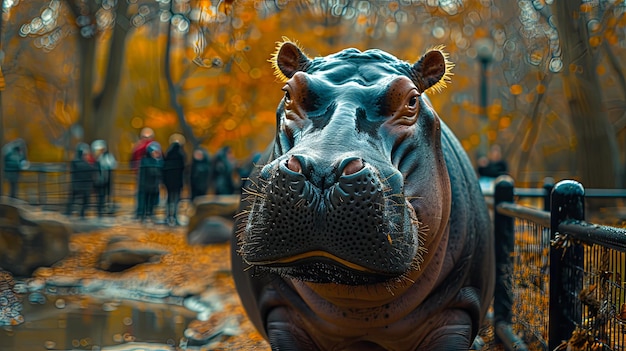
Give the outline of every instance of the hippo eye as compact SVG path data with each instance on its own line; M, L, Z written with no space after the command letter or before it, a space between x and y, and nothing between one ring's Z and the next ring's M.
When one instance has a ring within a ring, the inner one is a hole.
M405 108L412 110L416 109L418 104L418 100L419 94L416 89L413 89L408 92L407 97Z
M417 97L418 96L412 96L409 101L407 105L407 107L411 108L415 108L418 100Z

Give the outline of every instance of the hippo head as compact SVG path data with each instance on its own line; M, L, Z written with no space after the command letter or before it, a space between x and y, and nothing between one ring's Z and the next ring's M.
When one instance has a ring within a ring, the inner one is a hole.
M245 191L250 206L239 214L245 217L238 231L240 252L245 262L254 267L304 282L366 285L413 278L408 274L419 270L445 229L449 213L449 181L441 148L439 119L423 93L428 89L440 90L445 84L452 65L439 49L430 50L416 63L410 64L382 51L347 49L329 56L310 59L294 42L281 42L272 60L278 77L284 81L284 96L277 109L277 135L267 163L260 165Z

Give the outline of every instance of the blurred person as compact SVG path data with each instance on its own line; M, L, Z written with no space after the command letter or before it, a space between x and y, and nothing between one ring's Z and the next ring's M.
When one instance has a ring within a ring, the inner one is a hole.
M229 146L223 146L216 154L214 160L214 175L213 179L215 183L215 191L216 195L229 195L235 193L235 185L233 180L234 170L232 156L232 152Z
M113 155L108 150L106 142L103 140L96 140L92 142L91 147L92 157L96 171L94 182L94 186L97 198L97 206L98 216L102 218L105 206L109 207L111 200L112 171L117 167L117 161Z
M148 127L144 127L140 132L139 136L139 140L135 143L132 149L131 154L130 165L133 172L138 172L141 160L146 153L146 149L149 143L153 141L155 136L154 130ZM140 219L139 211L142 210L143 212L143 208L140 208L144 194L142 194L141 189L137 186L136 195L136 203L135 218ZM137 183L139 183L139 179L137 179Z
M148 219L154 221L154 211L159 199L160 186L162 182L163 159L162 154L162 148L158 142L152 141L147 145L145 154L140 161L139 170L139 174L138 191L141 195L138 205L138 217L142 222Z
M238 188L240 188L243 183L243 180L248 178L256 166L258 161L261 157L261 153L256 152L249 158L243 162L237 168L237 174L239 175L240 181Z
M9 196L13 198L17 198L18 185L21 171L29 168L30 164L26 157L26 145L24 139L18 138L6 144L3 148L4 175L5 179L9 184Z
M490 148L487 155L480 156L477 161L477 171L479 179L479 183L484 194L493 194L496 178L502 175L508 174L508 163L503 159L500 145L494 143Z
M192 203L195 197L207 195L210 185L212 173L211 166L211 160L208 151L202 147L198 147L193 150L190 173L190 181L191 199Z
M493 144L490 148L487 157L479 159L479 165L478 172L480 176L491 178L496 178L500 176L508 173L508 163L503 159L501 147L497 144Z
M149 143L155 140L155 133L153 129L148 127L144 127L140 132L139 140L136 142L131 151L131 159L130 161L132 170L137 171L139 167L141 160L146 153L146 149Z
M183 186L186 156L183 148L185 141L184 135L176 133L169 138L170 144L164 156L163 169L163 183L166 187L167 193L166 220L168 225L173 226L179 224L177 218L177 211L181 193Z
M70 162L71 189L66 211L66 215L72 215L74 205L77 198L81 199L81 204L80 217L85 219L85 212L90 203L90 196L93 191L95 174L96 168L89 162L90 156L90 148L88 144L82 142L77 144L74 159Z

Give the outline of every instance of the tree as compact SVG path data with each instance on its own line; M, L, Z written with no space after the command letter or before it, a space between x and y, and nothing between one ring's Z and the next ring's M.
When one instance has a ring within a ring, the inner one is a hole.
M535 182L537 174L578 178L587 186L613 186L620 173L619 160L626 160L626 153L615 146L626 139L626 84L620 63L624 53L624 3L608 0L553 3L549 0L519 0L513 5L502 0L340 1L314 0L299 1L187 0L166 1L148 0L110 1L50 0L46 6L28 0L10 8L22 22L6 24L16 30L57 14L57 23L18 38L2 34L10 43L3 69L9 84L23 85L26 92L17 98L24 106L40 109L30 115L44 115L59 122L52 140L68 134L74 121L84 126L86 140L97 138L134 138L137 130L146 124L159 129L158 136L182 130L193 145L202 144L214 150L228 143L238 156L259 148L273 137L274 110L282 95L267 61L282 35L301 42L311 56L325 55L350 46L363 50L377 47L408 61L417 59L428 47L443 43L456 65L452 84L442 93L430 97L443 120L451 126L473 159L483 136L490 143L502 144L516 180ZM491 42L484 73L480 76L479 42ZM52 62L72 67L64 77L51 67ZM475 87L481 76L489 83L483 95ZM17 104L11 102L2 107L5 113L15 111ZM45 62L32 52L48 52ZM6 61L30 66L27 71ZM601 149L602 157L589 150ZM130 143L123 142L119 148L129 148ZM604 172L582 172L590 169Z
M621 185L621 176L622 172L615 130L611 124L604 106L602 90L597 72L598 60L596 51L604 49L611 50L606 45L597 45L594 49L589 31L589 18L588 14L591 10L590 4L583 1L556 1L555 10L563 54L564 67L563 74L563 89L568 103L571 122L577 141L576 152L579 157L578 169L580 178L585 186L593 188L613 188ZM619 5L604 3L606 13L612 13L612 8ZM623 77L623 72L617 72L619 76Z

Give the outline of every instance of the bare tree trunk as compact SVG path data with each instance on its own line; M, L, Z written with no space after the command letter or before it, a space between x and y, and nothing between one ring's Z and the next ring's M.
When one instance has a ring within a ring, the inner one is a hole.
M171 51L173 43L172 42L172 30L173 30L171 21L168 21L167 34L164 68L168 88L170 103L176 114L179 124L186 139L191 143L193 148L199 147L200 142L193 132L193 130L186 121L183 107L178 100L178 91L174 83L171 70ZM170 5L170 10L173 14L173 1Z
M88 134L94 139L99 139L108 140L112 137L111 133L117 105L117 94L119 90L119 84L125 59L126 38L130 28L130 24L127 17L128 5L128 1L119 1L116 10L116 21L110 45L104 85L102 91L94 98L93 103L95 111L94 116L94 129Z
M78 94L78 98L80 109L78 124L82 129L83 134L81 139L86 140L92 137L91 133L95 128L93 114L94 116L93 95L94 79L95 73L94 68L94 64L96 56L96 43L94 38L82 35L79 27L77 44L78 43L80 73ZM75 19L82 15L84 10L80 4L73 3L71 0L66 0L66 5L72 12ZM89 5L89 13L95 13L95 6L99 6L94 2Z
M97 139L109 140L111 133L111 129L114 119L118 87L125 56L125 41L130 25L127 17L128 1L119 1L116 10L116 20L107 57L108 59L104 85L102 90L99 94L95 95L94 91L96 52L97 43L95 37L86 37L80 34L78 39L80 55L80 81L79 98L81 109L79 124L83 129L83 140L88 142ZM68 5L77 19L85 9L80 6L89 6L88 10L89 14L95 14L100 5L95 2L90 2L86 4L74 4L68 1Z
M576 154L578 158L578 176L586 188L612 188L618 186L619 172L619 155L615 133L608 119L607 113L603 105L601 89L595 70L595 64L588 39L588 34L584 20L584 15L580 11L581 1L569 1L555 1L557 21L564 61L563 83L565 95L568 101L571 121L576 138Z
M81 36L78 41L79 42L80 58L80 64L79 98L81 109L81 111L78 123L83 129L83 140L89 140L94 129L95 129L93 116L94 114L93 95L94 79L95 72L94 71L93 64L95 57L96 44L94 39L89 38L85 38Z

